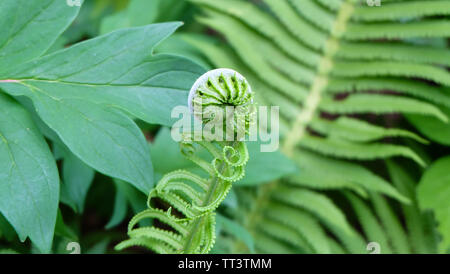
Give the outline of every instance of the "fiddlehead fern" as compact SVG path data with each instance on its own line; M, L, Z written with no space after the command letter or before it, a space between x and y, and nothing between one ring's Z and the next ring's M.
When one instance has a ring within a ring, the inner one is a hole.
M215 210L225 198L233 183L241 179L245 172L245 166L249 158L247 148L244 142L240 139L229 141L212 140L203 138L198 142L193 133L186 133L180 144L182 154L197 165L207 173L209 177L205 178L186 170L179 170L166 174L149 194L148 201L148 208L134 216L128 225L128 234L130 238L117 245L115 249L122 249L132 246L144 246L158 253L207 253L213 246L215 239ZM231 132L233 136L227 135L227 140L238 135L240 130L247 134L250 126L255 120L252 91L248 83L243 76L234 71L226 69L220 69L211 71L200 77L192 87L188 102L191 112L204 124L214 121L219 115L232 119L222 128L227 132ZM196 155L197 147L202 147L212 155L213 160L208 162ZM142 219L153 219L153 225L148 227L136 227ZM226 109L231 106L235 107L230 115Z

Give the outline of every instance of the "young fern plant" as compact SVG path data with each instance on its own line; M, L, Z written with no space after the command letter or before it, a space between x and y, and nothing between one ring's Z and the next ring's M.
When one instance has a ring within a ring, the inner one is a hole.
M158 253L170 254L177 253L208 253L215 243L215 211L224 199L231 188L233 183L243 178L245 173L245 166L249 159L247 147L240 133L248 133L250 126L255 122L254 117L253 95L250 85L244 77L235 71L227 69L218 69L209 72L200 77L193 86L189 94L188 105L195 118L202 122L202 127L213 124L217 126L215 130L227 132L225 140L206 137L196 132L184 132L184 137L180 144L182 154L207 173L209 177L205 178L186 170L177 170L166 174L149 194L147 204L149 208L134 216L131 220L128 227L128 234L130 238L117 245L116 249L120 250L132 246L141 246L146 247ZM199 146L204 148L213 158L212 162L208 162L196 155ZM138 223L145 219L149 219L153 221L151 226L137 227ZM223 117L225 112L228 119L225 125L218 123L218 118ZM228 112L230 105L235 112Z

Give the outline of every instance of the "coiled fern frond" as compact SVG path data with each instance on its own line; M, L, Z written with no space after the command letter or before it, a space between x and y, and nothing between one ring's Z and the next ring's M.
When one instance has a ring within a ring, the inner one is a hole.
M247 147L243 141L223 141L211 140L204 138L199 141L196 140L196 133L185 133L180 145L182 154L206 172L209 177L205 178L186 170L179 170L166 174L149 194L147 204L149 208L134 216L128 225L128 234L130 238L117 245L116 249L123 249L132 246L141 246L146 247L158 253L206 253L214 246L215 236L215 210L225 198L231 188L233 183L241 179L245 173L245 166L249 158ZM225 105L250 109L253 103L253 95L247 81L239 74L230 70L221 69L210 72L201 77L194 85L189 96L189 105L195 117L203 122L211 122L213 115L222 115L221 111ZM237 129L236 125L244 122L244 132L248 131L253 114L245 111L246 115L235 113L238 118L234 118L230 124L234 136ZM210 163L196 155L198 147L203 147L214 158ZM137 227L138 223L145 219L152 219L153 225L146 227ZM197 106L203 102L205 106L202 111ZM213 106L212 110L206 106Z

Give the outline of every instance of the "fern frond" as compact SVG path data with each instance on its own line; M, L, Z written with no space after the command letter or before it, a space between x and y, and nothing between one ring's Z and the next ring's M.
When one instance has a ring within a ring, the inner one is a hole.
M179 170L168 173L162 178L148 196L147 209L135 215L129 223L128 230L129 239L117 245L115 249L122 249L134 245L144 246L158 253L208 253L215 243L215 210L225 198L234 182L238 181L244 176L245 166L250 158L244 141L213 141L207 138L200 132L201 141L197 141L198 132L186 132L181 144L181 150L185 157L204 170L210 177L205 178L184 170ZM226 136L235 138L239 135L238 124L245 123L243 130L248 134L248 127L254 122L251 110L253 106L253 94L247 80L235 71L223 69L209 72L197 80L192 89L189 98L188 104L194 116L204 122L208 122L210 118L208 107L212 106L216 115L224 115L218 111L225 109L229 105L238 106L247 111L240 113L234 112L233 123L229 123L223 128L225 133L231 128L232 135ZM195 153L198 147L202 147L211 154L213 160L208 162L199 157ZM158 220L152 226L142 227L136 227L143 219ZM164 223L163 227L158 227L158 223Z
M327 238L328 242L329 247L330 245L331 254L345 254L346 252L344 248L336 241L333 239L329 237Z
M445 106L450 107L450 89L445 87L439 87L427 85L427 84L415 81L398 78L393 78L380 77L376 78L336 78L329 81L328 90L329 93L356 92L378 90L391 90L423 99L429 100L435 104L439 104Z
M254 51L254 47L257 43L242 41L242 37L250 38L253 36L247 27L232 17L226 16L212 10L208 10L209 17L199 19L200 22L210 25L227 33L230 43L245 63L252 64L252 68L254 68L258 77L269 79L268 84L272 87L278 90L298 102L302 100L307 93L306 88L299 84L297 84L281 74L273 70L268 62L259 53ZM289 92L291 90L298 90L298 92L294 94Z
M408 239L415 253L423 253L427 254L436 252L435 240L425 233L426 219L420 211L417 201L414 183L413 179L396 163L393 161L386 161L388 170L393 182L402 194L408 197L413 202L409 205L402 205L402 209L405 217L406 226L408 231Z
M403 254L411 252L408 240L406 236L406 233L399 222L398 218L394 214L392 208L390 207L385 199L377 194L371 193L371 200L374 206L375 211L380 218L381 222L386 229L386 232L390 237L393 249L398 253L402 253Z
M375 8L367 7L357 7L353 17L351 18L357 21L368 21L372 22L375 21L396 20L404 18L411 18L429 16L450 15L450 7L447 0L437 1L426 1L411 1L397 2L385 4L385 3L379 7Z
M330 98L326 98L320 106L320 108L324 111L337 114L371 113L381 114L386 113L396 113L400 112L405 113L412 113L433 116L444 122L448 122L448 118L437 106L417 100L398 96L375 94L355 94L344 100L340 101L335 101Z
M355 254L367 254L368 251L366 250L367 242L357 231L352 228L350 236L349 234L344 232L340 229L334 226L330 225L328 225L329 230L333 233L342 244L342 245L348 253Z
M376 143L372 144L355 143L339 139L325 138L321 138L309 135L305 135L302 142L298 145L316 151L326 155L349 159L370 160L384 158L389 158L395 156L403 156L412 159L421 166L425 166L425 164L421 158L413 151L408 147L396 145Z
M297 185L320 189L330 189L349 188L359 193L363 193L363 196L367 196L367 191L379 192L389 196L402 202L408 202L407 196L401 194L384 179L374 174L369 170L358 164L325 157L306 150L302 150L293 156L293 160L298 164L301 172L288 178L287 181L292 184ZM341 172L345 169L345 173Z
M264 2L269 6L276 16L284 26L287 29L296 37L300 40L306 45L314 49L322 49L326 42L327 38L326 34L321 32L314 26L310 24L302 18L297 16L294 10L286 1L268 0Z
M372 76L395 76L414 77L426 79L443 85L450 86L450 74L444 69L429 65L420 64L403 62L397 62L375 61L369 63L363 62L348 62L336 62L331 73L338 77L349 77Z
M330 248L326 239L326 235L324 230L317 220L306 213L278 203L273 202L267 205L268 210L264 211L268 218L283 224L291 228L296 230L305 240L311 248L315 253L324 254L330 253Z
M298 249L303 250L310 253L312 251L304 238L298 233L296 229L280 224L279 222L270 220L265 218L261 221L265 224L257 229L266 234L270 237L281 241L288 245L294 246Z
M368 242L376 242L380 244L382 254L388 254L392 253L388 239L384 230L370 209L365 205L363 201L356 196L349 193L347 193L347 197L355 211L359 221L367 237Z
M383 127L373 125L360 119L356 119L343 116L332 122L328 120L319 118L313 119L310 125L311 129L323 135L327 135L331 137L344 139L349 141L362 142L368 142L390 137L401 137L410 138L427 145L428 141L414 133L406 130L398 129L387 129Z
M295 189L284 186L279 186L275 194L273 192L273 199L292 206L301 208L313 213L325 222L333 225L342 229L343 232L351 234L351 229L344 215L339 208L338 209L331 200L324 195L305 189Z
M368 43L366 42L342 42L339 47L339 51L336 53L336 57L351 60L363 60L367 61L378 60L384 60L401 61L415 63L433 64L446 66L450 66L450 53L447 49L424 46L420 46L397 42L383 42L385 43L373 42Z
M256 244L255 242L257 252L261 253L276 254L284 254L297 253L300 251L299 250L287 245L287 244L281 242L268 236L264 233L260 232L254 232L254 237L256 241Z
M278 23L275 19L252 4L246 1L238 0L217 0L213 1L207 0L188 0L194 3L200 4L205 6L211 8L208 12L217 11L213 13L210 13L211 16L228 14L236 17L255 29L261 34L267 38L274 41L280 48L294 58L302 62L306 62L308 64L317 64L320 58L317 54L300 44L286 31L282 25Z
M335 20L335 15L330 12L324 8L314 1L290 0L289 1L299 14L306 18L307 20L323 30L327 31L331 31L333 27ZM274 5L271 6L274 7Z
M401 39L422 37L426 38L445 37L450 36L450 20L442 20L431 19L427 20L404 23L389 23L367 24L351 24L347 27L347 31L344 36L345 39L352 40L385 39Z
M317 2L324 6L333 11L338 11L341 6L343 2L343 0L317 0Z

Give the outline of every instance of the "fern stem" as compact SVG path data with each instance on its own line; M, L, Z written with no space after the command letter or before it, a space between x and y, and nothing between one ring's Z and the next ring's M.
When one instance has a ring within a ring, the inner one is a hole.
M211 184L206 195L206 197L202 204L202 206L206 206L211 203L217 188L221 182L222 184L223 182L224 181L220 179L218 175L215 175L211 180ZM192 225L194 227L193 228L187 239L186 243L183 250L191 250L191 245L193 241L192 241L197 232L200 227L200 225L203 220L203 218L197 218ZM229 145L236 149L238 142L239 141L230 141L232 142L227 142L227 145ZM221 164L220 168L220 172L224 172L226 167L226 165L225 161Z
M248 214L248 218L244 221L244 225L250 233L255 233L255 225L258 221L260 219L260 215L266 205L269 201L270 196L272 192L278 185L281 181L276 181L266 184L260 188L256 199L253 204L252 208ZM232 249L234 253L241 253L241 251L245 252L249 251L247 245L240 241L236 241Z
M319 64L317 74L310 89L310 92L304 104L304 107L295 120L290 130L282 147L282 151L288 156L292 156L294 149L297 144L304 136L308 126L316 114L321 98L321 94L327 89L329 74L333 66L333 59L339 46L339 40L345 31L347 23L354 11L353 0L348 0L343 3L338 13L337 18L333 26L332 31L324 49L324 54Z

